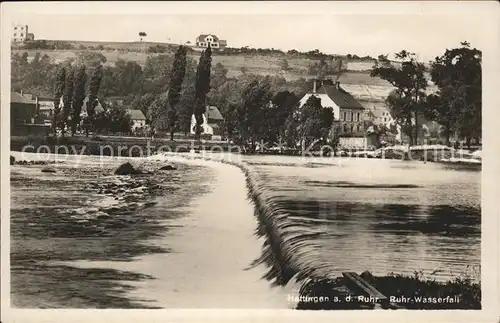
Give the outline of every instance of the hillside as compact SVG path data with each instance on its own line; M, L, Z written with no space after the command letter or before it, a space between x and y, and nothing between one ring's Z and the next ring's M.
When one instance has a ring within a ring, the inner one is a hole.
M65 41L63 49L32 49L12 48L12 54L28 52L29 60L33 58L37 52L47 55L57 63L76 58L78 53L84 51L98 52L104 55L107 60L106 65L112 65L119 60L134 61L143 67L148 56L162 55L148 52L149 47L159 46L166 50L166 54L172 53L178 45L174 44L165 44L149 42L105 42ZM292 80L308 77L307 68L316 60L285 54L234 54L228 55L214 52L212 58L212 64L222 63L228 70L227 77L235 77L243 73L250 73L262 75L279 75L288 80ZM354 59L345 59L348 71L338 79L350 93L364 102L380 102L385 100L392 87L389 83L379 78L370 76L369 72L375 61ZM188 56L198 62L200 52L190 52ZM283 59L287 60L289 68L285 71L280 67Z

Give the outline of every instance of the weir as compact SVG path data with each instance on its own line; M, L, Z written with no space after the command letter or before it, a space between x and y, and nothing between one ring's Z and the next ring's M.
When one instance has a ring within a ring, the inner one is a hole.
M165 156L189 159L212 161L224 163L237 167L244 173L247 183L248 196L253 202L255 206L255 213L261 225L259 235L265 235L267 240L262 257L254 263L266 263L270 268L266 278L273 280L273 284L285 286L294 278L298 282L305 282L312 279L333 279L337 276L332 273L332 264L318 261L319 249L312 239L302 239L314 235L321 235L319 231L312 229L299 221L292 221L288 220L289 214L285 213L274 193L267 189L265 182L247 165L241 161L230 160L231 154L225 158L220 155L212 156L207 154L197 155L184 155L169 153L165 153Z
M297 304L296 309L357 309L364 308L371 309L380 307L384 308L453 309L480 308L480 298L476 297L480 285L466 283L457 285L451 281L444 283L431 282L408 276L394 275L375 277L368 272L358 275L351 266L359 268L358 264L340 263L337 257L327 257L324 253L324 246L320 244L321 236L333 233L325 231L326 227L308 225L313 221L329 221L325 219L312 219L296 218L287 207L285 199L275 190L266 175L259 172L233 154L213 154L200 152L191 154L166 153L164 157L212 161L223 163L237 167L245 174L248 196L254 202L255 214L259 221L257 235L265 237L266 241L264 244L261 257L254 262L255 265L265 263L269 268L265 277L275 285L285 286L293 280L300 285L299 295L308 298L325 298L330 301L324 303L301 301ZM415 304L405 305L388 303L388 299L396 294L407 295L414 295L415 291L419 290L431 295L444 295L455 292L458 287L468 300L462 304L441 304L435 305ZM304 205L300 208L302 213L309 212L313 215L319 211L312 206ZM347 299L355 299L355 301L344 301Z

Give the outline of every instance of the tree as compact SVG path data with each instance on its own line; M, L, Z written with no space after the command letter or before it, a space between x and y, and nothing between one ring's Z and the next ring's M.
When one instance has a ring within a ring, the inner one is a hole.
M168 128L167 119L168 121L167 115L168 109L164 108L169 105L168 100L168 93L164 93L157 96L150 106L147 113L146 117L150 122L151 127L154 129L164 129Z
M174 57L172 55L168 55L164 54L166 55L150 56L147 57L144 69L144 80L145 78L144 90L147 92L158 94L166 92L169 83L170 71L173 65L173 61Z
M99 91L101 81L103 76L103 72L102 65L98 65L95 69L92 75L89 86L89 93L87 107L87 121L86 134L88 137L88 130L89 126L92 128L95 109L98 103L97 98Z
M402 123L402 128L407 130L406 132L409 137L410 145L418 143L419 117L423 111L425 104L425 90L427 86L427 80L425 77L425 65L416 60L415 54L403 50L396 54L396 59L402 63L399 66L387 61L375 65L371 73L372 77L377 76L389 82L396 89L387 97L387 103L393 112L393 116L397 122Z
M266 125L264 117L267 109L270 107L269 104L272 97L272 94L270 90L270 83L268 77L262 81L255 80L248 84L243 91L240 103L236 111L237 125L241 140L244 145L250 141L251 147L251 151L255 150L255 145L257 140L264 139L266 134Z
M62 113L61 127L63 136L66 129L69 124L69 117L71 113L72 107L73 96L74 80L74 71L72 67L68 65L68 69L66 79L64 92L63 99L63 103L64 105Z
M147 93L141 96L137 96L132 103L132 106L136 107L137 109L141 110L144 115L147 116L149 107L153 102L155 99L155 95L151 93ZM151 120L145 120L148 122Z
M195 104L195 88L190 84L184 84L182 92L180 101L177 107L177 122L179 130L186 135L190 132L192 115L193 115L193 108Z
M311 96L302 107L299 118L299 133L305 147L314 141L319 140L327 141L327 137L331 129L334 118L332 110L329 108L323 108L321 104L321 99L315 96Z
M80 123L80 115L81 111L86 95L86 86L87 78L86 69L85 65L80 66L76 75L74 86L73 99L73 105L71 121L71 131L73 136L76 131L77 127Z
M116 105L114 105L108 108L107 115L107 119L108 131L115 133L129 133L133 124L129 113L123 108Z
M66 80L66 71L64 67L60 67L57 73L56 82L54 90L54 106L53 123L53 127L54 135L56 135L58 125L61 119L61 107L60 105L61 99L64 93L64 89Z
M168 99L170 111L168 111L168 118L170 134L170 140L174 140L174 135L176 128L177 116L176 109L179 102L183 83L186 72L186 66L187 62L186 57L186 51L185 47L181 45L178 49L175 55L170 78L170 84L168 94Z
M273 137L278 138L284 138L286 129L286 122L290 114L292 114L297 106L299 98L293 93L286 90L277 93L272 100L274 108L274 112L272 118L274 120L273 127L275 134Z
M470 44L466 42L462 42L461 47L452 49L447 49L443 55L436 58L431 67L431 77L433 82L438 86L439 90L437 94L428 97L427 106L427 116L439 123L443 126L446 143L449 144L449 138L456 130L461 138L465 138L469 147L472 137L477 139L481 136L482 116L481 118L482 100L482 71L481 66L482 52L474 48L470 48Z
M77 53L76 58L76 65L78 66L85 65L90 73L93 73L93 70L98 66L103 64L107 62L107 60L106 56L99 52L89 51L85 51Z
M284 137L286 144L289 147L295 147L300 138L299 131L298 133L299 123L296 117L292 112L287 118L285 122L285 126Z
M142 42L144 37L148 36L147 35L145 32L141 31L142 32L139 32L140 41Z
M213 70L213 74L212 78L211 83L213 89L216 89L223 85L227 80L227 77L228 69L224 67L222 63L218 62L215 66Z
M115 87L114 95L125 96L132 93L136 94L142 93L144 85L144 77L143 73L142 68L137 62L131 61L125 61L120 59L115 62L115 66L112 70L112 77L115 83Z
M211 58L211 49L210 45L207 49L202 52L199 62L196 75L195 92L195 99L194 114L196 121L195 134L195 138L200 141L200 136L202 131L203 115L205 113L206 105L206 97L210 90Z
M316 62L309 65L308 72L309 75L319 79L333 78L337 80L347 71L347 63L340 58L336 58L331 60L332 61L328 61L324 58L322 58Z

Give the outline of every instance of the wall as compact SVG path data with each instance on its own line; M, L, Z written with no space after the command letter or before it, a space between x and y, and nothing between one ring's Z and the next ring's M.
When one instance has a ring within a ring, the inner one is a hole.
M339 133L355 133L364 134L365 129L364 128L364 121L365 117L364 110L358 109L341 109L340 114ZM350 130L352 126L353 130ZM359 114L359 119L357 118ZM347 129L344 128L347 127Z
M145 125L145 120L133 120L132 131L133 131L138 128L143 128Z
M13 102L11 105L11 126L15 124L32 123L35 117L37 108L36 104L22 103L17 103Z
M339 144L341 148L354 149L365 149L367 146L367 139L364 137L341 137L339 140Z

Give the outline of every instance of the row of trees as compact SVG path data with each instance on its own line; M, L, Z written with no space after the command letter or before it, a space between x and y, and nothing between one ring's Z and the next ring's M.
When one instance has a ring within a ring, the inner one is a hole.
M27 54L12 56L12 87L39 94L51 92L47 95L73 92L73 101L75 96L78 78L95 79L94 73L101 74L99 85L91 81L79 91L87 93L94 98L125 97L125 103L142 110L153 127L168 130L172 139L176 130L187 134L191 129L191 115L195 115L197 120L196 135L199 139L206 104L218 106L224 118L223 128L226 135L252 144L261 140L273 142L280 139L292 144L298 140L305 142L325 138L331 127L330 115L319 108L320 102L306 102L307 109L297 110L297 102L311 87L311 83L303 79L289 81L279 76L265 76L247 73L234 77L228 77L228 69L219 63L212 66L211 49L202 52L198 63L189 57L187 48L181 45L174 55L167 54L148 57L143 67L136 62L119 60L113 65L108 64L104 55L93 52L80 52L76 58L55 64L45 55L37 54L29 63ZM408 136L411 144L416 143L423 119L434 120L443 126L443 136L448 140L454 132L467 140L481 135L481 51L470 48L469 43L462 43L462 47L448 50L431 64L430 73L414 54L404 51L398 53L396 61L390 61L382 54L371 74L386 80L396 88L386 99L392 114ZM345 71L345 65L338 59L327 60L323 59L310 66L311 72L320 77L337 77ZM433 81L440 90L428 96L428 79ZM66 115L74 116L63 109L61 113L63 121ZM63 78L60 67L66 67ZM66 86L61 86L64 77ZM72 63L75 67L67 69Z
M396 54L397 65L383 57L371 72L371 76L377 76L391 83L395 88L387 98L387 103L391 110L393 118L401 125L404 133L409 137L410 146L418 142L421 119L434 120L442 126L442 134L448 146L451 136L455 135L466 140L468 147L473 138L477 140L481 137L481 111L482 105L481 98L482 88L481 51L475 48L471 48L469 43L463 41L460 48L447 49L443 55L435 58L431 63L430 74L430 79L438 88L436 93L428 94L428 78L425 65L417 60L415 54L404 50Z
M59 127L63 135L68 127L74 135L81 121L81 111L88 92L88 101L86 107L87 116L84 121L85 127L88 135L89 127L93 125L93 120L95 116L95 108L97 104L97 97L102 77L102 67L99 65L93 72L88 87L87 82L86 66L73 67L72 65L66 65L59 68L57 72L53 96L54 100L53 127L54 134Z

